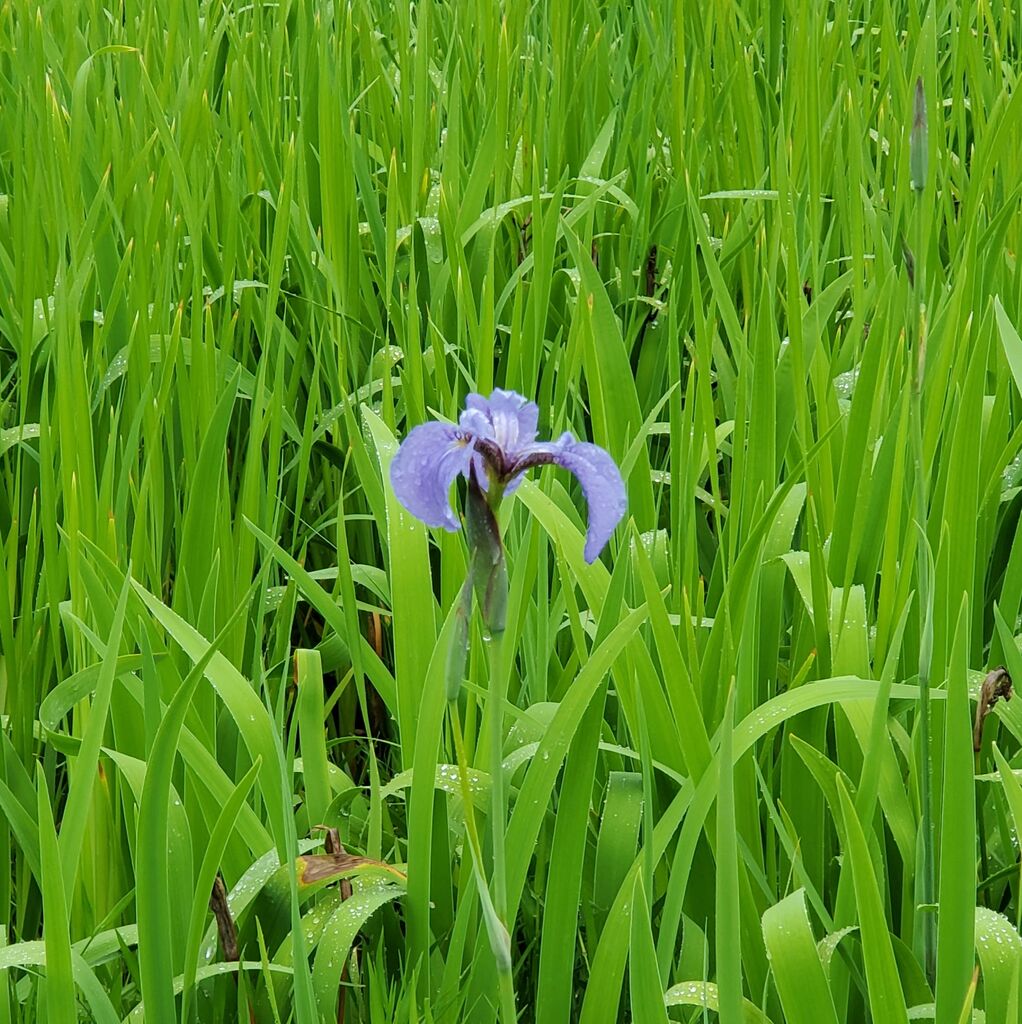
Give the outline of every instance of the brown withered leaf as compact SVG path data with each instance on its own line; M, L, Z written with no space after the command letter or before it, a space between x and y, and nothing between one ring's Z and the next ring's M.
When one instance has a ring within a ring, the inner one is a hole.
M999 699L1010 700L1012 695L1012 680L1005 667L998 667L987 674L981 687L980 696L977 705L974 723L974 751L979 752L982 745L983 724L987 715Z
M338 828L320 824L312 827L312 831L321 831L325 832L324 841L324 846L326 854L342 854L347 852L340 840Z
M209 902L210 908L215 918L225 961L230 962L237 962L240 958L237 936L234 921L228 905L226 885L218 872L215 879Z
M298 878L299 884L307 886L326 881L367 873L374 870L386 872L402 883L407 882L407 876L396 868L384 862L347 853L336 853L302 855L297 858Z

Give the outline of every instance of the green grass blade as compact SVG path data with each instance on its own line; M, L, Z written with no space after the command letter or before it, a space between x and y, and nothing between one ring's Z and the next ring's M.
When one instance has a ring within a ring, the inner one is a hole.
M66 896L63 883L64 875L48 792L41 772L37 781L40 846L41 885L43 894L44 940L46 971L46 995L47 1017L50 1024L63 1024L77 1019L77 1012Z
M843 780L838 777L837 784L842 810L847 847L845 853L853 880L862 942L869 1003L873 1017L876 1021L907 1022L908 1017L879 887L864 833Z
M767 910L763 917L763 931L774 978L788 1024L837 1024L838 1019L822 962L812 932L806 908L804 891L799 890Z
M976 898L976 826L974 768L972 744L972 724L967 677L968 623L968 599L961 606L949 670L944 742L940 856L936 998L936 1024L957 1024L966 1001L975 962L974 926Z

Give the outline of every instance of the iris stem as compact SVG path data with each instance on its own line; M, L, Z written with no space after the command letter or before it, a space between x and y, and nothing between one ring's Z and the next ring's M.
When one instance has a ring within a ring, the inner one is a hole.
M504 921L507 911L506 882L506 860L505 841L507 808L503 774L503 706L505 695L505 687L503 669L503 632L494 632L489 642L490 670L487 716L490 735L491 819L493 855L492 889L494 905L499 917Z
M506 857L506 831L507 809L503 769L503 733L505 689L503 630L493 632L489 640L490 658L490 673L487 711L490 733L491 821L493 857L492 896L497 917L506 925L509 934L513 931L512 922L507 920ZM513 1024L517 1020L512 970L510 966L505 971L498 962L498 972L501 1006L501 1018L504 1024Z
M462 799L467 841L485 919L503 919L503 915L497 912L487 885L483 868L483 853L475 823L474 803L472 795L467 757L457 701L453 701L448 704L459 770L459 779ZM495 946L495 936L488 925L491 945L497 964L501 1024L516 1024L517 1016L511 966L509 940L503 954L498 948L508 939L505 931L500 940ZM496 927L498 931L504 927L502 923Z

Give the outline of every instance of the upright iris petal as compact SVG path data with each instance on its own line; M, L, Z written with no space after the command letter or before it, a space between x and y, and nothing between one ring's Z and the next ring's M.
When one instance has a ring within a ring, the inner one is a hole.
M584 556L589 563L595 560L626 511L626 491L621 475L610 454L592 443L576 441L568 432L553 442L536 442L539 407L513 391L496 389L488 399L475 393L469 395L457 425L433 422L414 428L401 446L391 465L391 478L397 498L414 515L429 525L458 530L458 521L449 502L449 489L458 474L467 476L473 466L478 486L489 495L491 482L498 483L497 496L488 499L495 508L501 494L511 494L528 468L548 463L562 466L578 478L590 509Z
M496 389L488 400L475 393L469 395L466 404L468 408L482 413L492 425L492 438L504 452L512 453L535 440L538 424L539 407L513 391Z

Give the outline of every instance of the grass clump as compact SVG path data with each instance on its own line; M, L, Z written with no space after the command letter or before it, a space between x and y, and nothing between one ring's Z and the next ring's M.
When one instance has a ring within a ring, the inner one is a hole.
M1005 3L642 3L342 4L15 3L0 7L0 852L0 1021L478 1022L751 1021L1019 1021L1022 703L1005 698L1022 668L1017 638L1022 600L1022 273L1019 268L1022 95L1017 80L1022 21ZM584 508L569 476L536 473L501 510L511 583L501 658L490 659L477 616L455 716L447 709L446 654L467 562L463 536L427 530L400 511L387 472L400 438L424 419L455 417L468 390L514 389L540 404L542 437L569 430L610 450L628 483L629 515L600 562L583 561ZM509 925L513 1012L473 870L503 863L499 916Z

